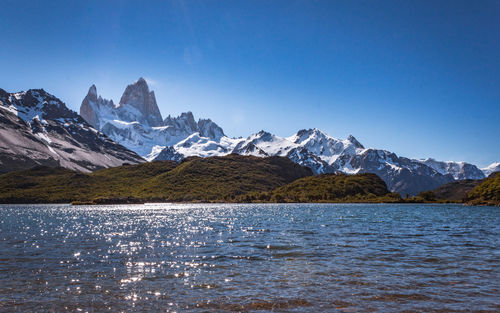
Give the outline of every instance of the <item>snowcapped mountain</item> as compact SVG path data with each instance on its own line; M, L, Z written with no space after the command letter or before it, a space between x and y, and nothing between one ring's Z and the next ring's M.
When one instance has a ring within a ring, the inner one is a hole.
M280 156L287 157L297 163L311 168L315 174L340 172L349 173L374 173L380 176L387 184L389 189L404 194L415 194L420 191L432 189L454 180L450 174L442 174L430 167L416 160L400 157L393 153L383 150L367 149L351 135L343 141L329 136L317 129L299 130L295 135L285 138L261 131L246 138L232 139L224 136L218 141L200 137L197 133L174 145L158 151L155 155L150 155L147 159L156 160L178 160L194 155L203 157L233 153L263 157L268 156Z
M169 116L163 120L156 104L155 94L151 91L143 78L128 86L118 105L97 95L95 86L91 87L81 106L81 115L91 124L119 143L143 156L148 160L174 160L178 161L190 156L198 156L202 157L226 155L232 153L257 156L278 156L287 157L299 164L310 167L314 173L376 173L387 183L389 190L412 195L424 190L430 190L449 182L462 179L479 179L484 178L483 172L473 165L462 162L440 162L432 159L416 160L398 156L392 152L364 147L357 139L351 136L344 140L334 138L317 129L304 129L289 137L280 137L265 131L261 131L246 138L228 138L219 126L210 120L195 120L191 112L184 113L177 117Z
M31 89L25 92L8 93L0 88L0 173L29 168L37 165L60 166L86 172L105 167L119 166L125 163L134 163L145 162L140 156L111 140L105 135L91 126L76 113L68 109L62 101L41 89Z
M164 121L157 105L154 92L150 90L145 80L141 78L131 85L127 86L118 106L115 106L112 100L106 100L97 95L95 84L91 86L80 107L80 114L87 122L127 148L143 156L147 156L163 147L174 145L197 131L203 137L216 140L224 136L223 130L209 119L200 119L197 123L191 112L184 113L177 117L168 116Z
M464 162L446 161L448 162L438 161L431 158L426 158L428 159L418 160L422 163L434 169L440 173L444 175L451 174L455 180L472 179L481 179L485 178L484 173L478 168L474 165Z
M496 162L491 164L487 167L481 169L485 176L488 176L495 172L496 172L500 171L500 162Z
M430 158L421 160L405 158L385 150L366 148L352 135L343 140L334 138L317 129L304 129L289 137L280 137L262 130L245 138L229 138L220 127L209 119L195 120L191 112L182 113L178 118L169 116L163 119L158 108L154 92L150 90L143 78L126 87L118 105L99 96L95 85L91 86L80 107L81 116L70 110L60 100L41 89L9 94L0 88L0 173L27 168L38 165L59 166L82 171L91 171L99 168L116 166L126 163L145 162L141 155L148 160L172 160L179 161L190 156L208 157L234 154L261 156L281 156L312 169L314 173L375 173L385 181L391 191L412 195L424 190L429 190L454 180L471 179L480 179L500 169L500 163L495 163L481 170L474 165L463 162L441 162Z
M398 156L394 153L385 150L371 149L362 150L361 154L356 154L347 164L358 172L375 173L384 180L391 191L398 192L403 195L407 194L414 195L421 191L434 189L449 182L455 181L451 174L442 174L430 167L415 160Z

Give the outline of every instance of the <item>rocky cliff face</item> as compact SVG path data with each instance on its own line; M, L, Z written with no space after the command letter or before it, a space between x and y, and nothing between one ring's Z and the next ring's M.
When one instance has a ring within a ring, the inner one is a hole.
M150 91L146 81L142 77L134 83L127 86L120 100L119 105L117 108L118 115L122 121L136 121L144 125L150 126L152 127L163 126L163 122L161 114L157 105L155 96L153 91Z
M140 156L111 140L105 135L94 128L76 113L68 109L62 101L41 89L29 90L25 92L8 93L0 88L0 173L29 168L37 165L60 166L81 171L91 171L99 168L117 166L127 163L134 163L145 162Z
M111 112L115 111L115 106L112 100L107 100L97 95L97 90L95 85L92 85L89 90L87 95L82 102L80 109L80 116L84 118L90 125L97 129L100 129L102 117L108 115L108 116L113 114Z

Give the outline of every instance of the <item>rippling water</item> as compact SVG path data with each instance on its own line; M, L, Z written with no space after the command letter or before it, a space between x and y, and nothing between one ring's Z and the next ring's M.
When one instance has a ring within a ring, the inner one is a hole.
M322 312L415 311L500 311L500 209L493 207L473 207L453 205L340 205L336 204L188 205L157 204L153 205L108 206L34 205L0 206L0 311L84 311L93 312L112 311L213 312L236 311Z

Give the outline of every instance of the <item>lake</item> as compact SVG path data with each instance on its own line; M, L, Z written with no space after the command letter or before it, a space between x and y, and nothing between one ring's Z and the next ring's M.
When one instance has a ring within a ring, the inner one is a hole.
M247 311L270 312L394 312L408 311L441 312L500 311L500 208L455 205L363 204L153 204L147 205L85 206L57 205L0 205L0 311L151 312L232 312Z

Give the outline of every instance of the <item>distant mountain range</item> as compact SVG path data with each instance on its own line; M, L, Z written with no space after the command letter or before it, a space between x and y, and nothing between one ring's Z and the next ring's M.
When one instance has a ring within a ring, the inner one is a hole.
M95 85L91 86L80 107L80 115L68 109L60 100L41 89L15 93L8 93L0 89L0 173L32 167L36 165L59 166L81 171L92 171L99 168L116 166L126 163L132 164L157 160L169 160L178 161L191 156L209 157L235 154L259 156L281 156L312 169L315 174L328 173L375 173L383 179L391 191L412 195L425 190L430 190L453 181L467 179L481 179L493 172L500 170L500 163L495 163L482 170L474 165L463 162L442 162L431 159L418 160L399 156L389 151L364 147L353 135L344 140L334 138L317 129L303 129L289 137L279 137L263 130L244 138L231 138L226 136L222 128L209 119L195 120L191 112L184 113L177 117L162 117L157 104L154 92L150 90L145 80L141 78L127 87L118 104L99 96Z
M191 111L174 118L170 116L163 119L157 107L154 93L150 91L146 81L142 78L126 88L118 106L98 95L94 84L81 104L80 113L84 119L116 141L150 161L157 160L173 160L178 161L190 156L198 156L202 157L226 155L232 153L259 156L284 156L301 165L310 167L314 173L375 173L385 181L391 191L413 195L421 191L435 188L449 182L464 179L481 179L485 177L484 173L474 165L463 162L442 162L432 159L418 160L402 157L385 150L366 148L352 136L344 140L334 138L317 129L304 129L287 138L279 137L263 130L246 138L231 138L225 135L223 129L209 119L195 120Z

